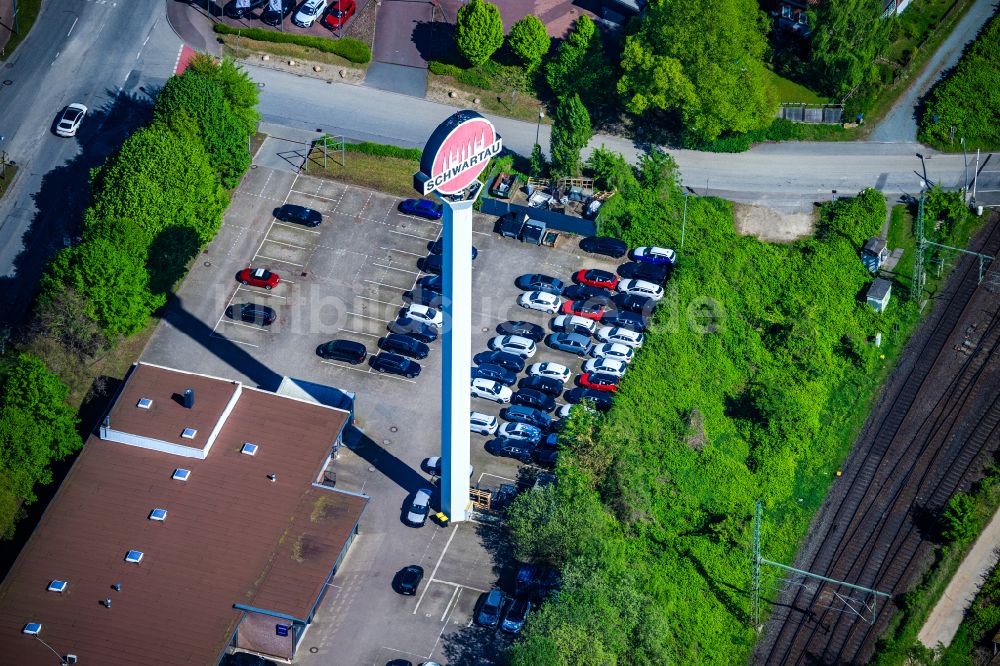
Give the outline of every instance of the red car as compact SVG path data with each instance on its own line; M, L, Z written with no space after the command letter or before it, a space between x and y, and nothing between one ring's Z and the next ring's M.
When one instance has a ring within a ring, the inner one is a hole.
M575 275L575 280L579 283L591 286L613 290L617 287L619 280L618 276L610 272L597 269L592 269L588 270L580 270Z
M350 18L356 12L356 4L354 0L333 0L323 19L323 23L328 27L335 30L343 27Z
M616 392L621 378L611 374L587 372L580 377L580 385L586 388L598 391L605 391Z
M560 311L564 314L571 315L577 315L591 320L599 321L606 310L601 304L587 301L566 301L563 305Z
M246 285L261 287L269 290L276 286L280 280L279 276L263 268L245 268L237 276L237 280Z

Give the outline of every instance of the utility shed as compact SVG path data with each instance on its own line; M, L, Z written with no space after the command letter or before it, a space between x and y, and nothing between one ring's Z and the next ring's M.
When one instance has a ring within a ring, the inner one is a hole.
M874 237L867 240L864 245L862 251L862 261L866 268L873 274L877 273L884 263L889 257L889 252L885 240L879 237Z
M868 290L866 299L868 304L877 312L883 312L886 308L890 300L892 284L890 281L880 278L876 278L871 285Z

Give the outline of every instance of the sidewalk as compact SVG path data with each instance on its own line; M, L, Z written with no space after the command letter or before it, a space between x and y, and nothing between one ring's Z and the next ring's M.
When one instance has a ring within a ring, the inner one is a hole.
M4 47L12 34L13 28L13 0L0 0L0 50Z
M192 48L200 52L207 52L216 56L221 55L221 47L212 28L213 24L207 12L206 7L212 7L211 0L207 6L205 2L197 4L180 0L167 0L167 20L174 32L187 44ZM7 0L0 0L1 5Z

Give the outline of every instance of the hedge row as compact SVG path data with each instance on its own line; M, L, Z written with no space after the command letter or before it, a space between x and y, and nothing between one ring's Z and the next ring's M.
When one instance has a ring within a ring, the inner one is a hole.
M231 35L238 34L252 40L279 43L290 43L316 49L326 53L331 53L342 57L353 63L365 64L371 61L371 51L368 45L361 41L353 38L332 39L313 36L288 33L258 28L238 29L223 23L214 23L214 29L216 33Z
M421 160L422 150L414 148L403 148L391 145L368 142L350 144L345 144L345 151L383 157L392 157L415 161Z

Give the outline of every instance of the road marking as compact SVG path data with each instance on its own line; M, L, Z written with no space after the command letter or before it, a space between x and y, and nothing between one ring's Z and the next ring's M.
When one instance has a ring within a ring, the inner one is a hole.
M439 583L456 587L461 588L469 589L474 591L486 594L487 590L477 588L467 585L450 581L448 581L437 579L435 579L428 582Z
M267 329L254 325L252 325L226 319L220 321L220 323L225 323L231 325L239 326L252 329L258 331L263 332L267 332Z
M304 249L309 250L310 248L306 246L300 246L285 242L267 238L265 240L268 242L279 244L298 249Z
M343 365L320 359L320 362L337 367L363 373L401 381L413 384L417 381L392 374L374 372L370 367L366 371L349 365Z
M452 597L449 601L441 617L441 622L444 622L455 599L461 591L461 586L456 586Z
M407 251L402 250L395 248L380 246L380 249L386 250L392 252L398 252L418 257L422 257L426 256L426 253L415 253Z
M287 297L271 293L269 290L259 291L242 285L236 290L238 291L241 289L247 291L252 294L261 295L269 297L283 299L287 299Z
M516 483L516 479L512 479L507 477L503 477L498 475L486 472L482 472L478 481L482 481L483 477L487 476L499 479L513 483Z
M78 21L78 17L76 18L75 18L67 34L68 38L72 33Z
M231 343L239 344L256 348L259 348L259 345L254 344L237 340L231 339L224 336L216 333L212 333L209 337L225 340Z
M448 549L458 530L456 529L450 533L448 540L433 569L429 578L433 580L436 573ZM422 601L430 585L424 587L413 611L414 616L417 612L417 609Z
M380 334L369 333L360 331L356 331L352 329L346 328L341 328L337 330L340 332L345 332L357 335L362 335L379 338L383 336Z
M323 199L328 201L339 202L340 200L339 198L337 199L326 197L320 195L302 191L292 189L290 192L300 193L311 197Z
M263 255L258 252L253 259L261 258L266 260L271 261L282 263L295 266L301 267L305 264L301 264L282 259L270 257L265 255ZM269 241L265 237L265 242L272 242L274 241Z
M280 226L305 232L313 233L319 235L321 232L313 229L305 228L300 225L292 225L275 220L273 223L273 226ZM279 201L276 198L275 201Z
M373 265L387 269L393 270L401 272L408 273L412 275L419 275L422 273L419 271L412 271L382 264L376 263L378 262L373 262Z
M402 307L400 303L388 302L373 298L359 295L357 297L364 300L368 300L376 302L393 306Z
M387 319L377 318L352 312L346 313L349 315L376 321L387 323L392 320Z
M410 291L405 287L401 287L376 281L366 279L362 281L369 283L400 290L401 291Z
M393 233L410 237L415 238L426 241L433 241L437 238L428 238L411 234L393 229L389 229L390 233Z

